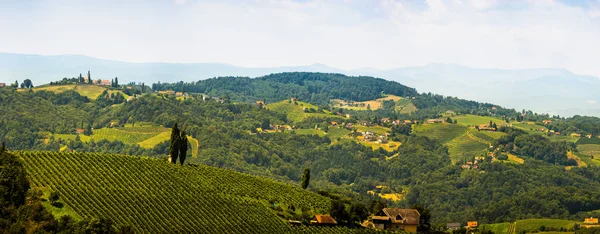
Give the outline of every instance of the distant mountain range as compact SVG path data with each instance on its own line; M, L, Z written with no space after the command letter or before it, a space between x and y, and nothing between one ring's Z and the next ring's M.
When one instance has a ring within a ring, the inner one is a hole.
M515 109L530 109L537 112L555 114L563 116L580 115L600 116L600 78L591 76L577 75L563 69L534 69L518 70L480 69L450 64L433 64L417 67L408 67L386 70L368 68L352 70L343 70L320 64L304 66L248 68L219 63L135 63L107 60L78 55L60 55L50 56L6 53L0 53L0 82L11 83L17 80L32 79L34 85L47 83L67 77L75 77L91 69L92 79L110 79L118 76L121 83L133 81L150 83L159 82L192 81L221 76L246 76L255 77L273 73L297 71L340 73L348 75L362 75L378 77L399 82L405 85L416 88L419 92L429 92L496 104Z

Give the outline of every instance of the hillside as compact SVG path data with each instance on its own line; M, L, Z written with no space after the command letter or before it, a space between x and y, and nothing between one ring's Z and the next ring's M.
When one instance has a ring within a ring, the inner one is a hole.
M284 221L277 217L276 212L268 207L274 205L288 207L292 205L304 210L319 213L327 209L329 205L328 199L295 186L225 170L200 165L183 167L170 164L165 161L128 156L76 153L30 152L15 152L22 159L32 182L32 188L47 191L58 191L66 209L71 209L82 218L103 217L109 218L119 225L132 225L137 232L195 232L199 231L229 233L227 232L275 233L288 232L292 230Z

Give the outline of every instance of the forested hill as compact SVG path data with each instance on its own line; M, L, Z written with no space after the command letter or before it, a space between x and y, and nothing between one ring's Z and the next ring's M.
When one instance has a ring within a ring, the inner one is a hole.
M152 85L153 90L169 90L202 93L212 96L227 96L236 101L249 101L266 100L270 102L279 101L295 97L314 104L328 104L331 99L347 99L357 101L365 101L380 98L384 94L391 94L403 97L419 95L416 90L398 83L377 78L363 76L353 77L340 74L324 73L293 72L291 73L278 73L252 79L248 77L220 77L189 83L160 83Z

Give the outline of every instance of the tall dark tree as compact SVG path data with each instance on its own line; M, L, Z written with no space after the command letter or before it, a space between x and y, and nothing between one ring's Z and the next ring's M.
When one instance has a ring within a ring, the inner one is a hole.
M24 205L26 194L30 187L29 183L26 177L26 172L21 162L18 157L7 152L0 152L0 168L2 168L0 175L0 198L0 207L17 206Z
M183 165L187 155L188 143L187 135L185 130L183 130L182 132L181 130L181 135L179 141L179 154L180 164Z
M114 81L114 85L115 87L119 87L118 77L115 77Z
M301 185L303 189L306 189L308 187L310 180L310 169L305 167L303 175L301 179Z
M89 69L87 74L88 82L90 85L92 83L91 80L92 80L90 71Z
M431 230L431 226L430 221L431 217L430 210L423 206L419 204L414 204L411 208L411 209L415 209L419 212L420 216L420 220L418 228L417 226L419 232L428 232Z
M171 163L175 164L177 161L177 160L179 153L179 146L180 132L177 126L177 123L175 123L172 128L171 136L170 141L170 147L169 151L171 158Z
M341 201L340 200L332 199L331 202L331 206L329 210L330 215L339 223L348 223L350 220L350 215L346 209L346 208L345 204Z

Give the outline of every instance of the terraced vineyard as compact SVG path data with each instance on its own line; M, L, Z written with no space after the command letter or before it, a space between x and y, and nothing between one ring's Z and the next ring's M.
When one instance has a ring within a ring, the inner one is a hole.
M137 232L148 233L172 233L176 232L193 233L287 233L291 232L308 233L318 232L337 233L347 233L358 231L343 228L321 229L313 227L291 227L282 220L268 207L272 202L310 209L314 212L323 212L329 208L329 199L302 189L296 186L226 170L205 166L182 166L170 164L165 161L131 156L90 153L67 153L22 151L14 153L22 158L33 188L56 191L61 194L61 200L82 218L105 217L114 221L116 225L131 225Z

